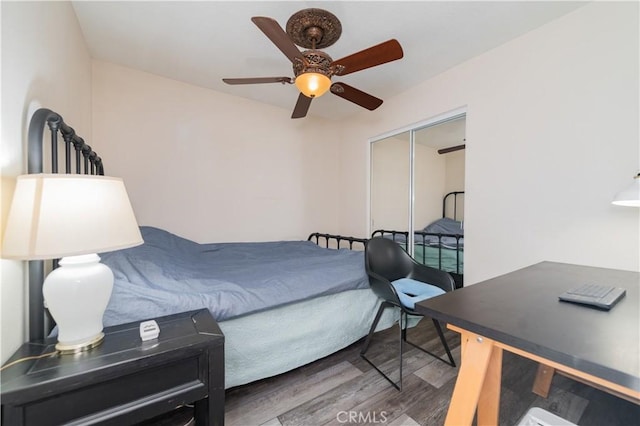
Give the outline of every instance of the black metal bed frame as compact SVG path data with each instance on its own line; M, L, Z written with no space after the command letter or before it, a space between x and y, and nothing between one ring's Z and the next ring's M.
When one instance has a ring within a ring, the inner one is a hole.
M447 217L446 214L447 201L448 197L453 196L453 214L452 219L457 220L458 204L458 196L463 197L466 191L453 191L448 193L443 197L442 216L443 218Z
M456 241L456 272L452 274L456 282L456 287L461 287L463 282L463 272L460 268L460 252L463 250L460 246L460 240L464 236L460 234L431 233L423 231L414 231L414 235L422 238L421 244L426 246L426 236L433 236L438 237L438 269L442 269L442 237L454 237ZM391 235L391 239L399 244L404 246L405 251L408 251L409 235L408 231L402 231L379 229L372 232L372 237L379 236ZM447 203L449 197L453 196L453 220L457 219L458 209L458 197L464 196L464 191L455 191L447 193L443 198L442 207L442 217L446 219ZM426 265L426 252L422 252L422 263ZM404 241L398 241L396 237L401 235L404 236Z
M313 233L309 235L307 241L314 241L320 247L320 239L324 240L326 248L336 248L340 250L342 241L348 242L350 250L353 250L354 243L362 244L363 250L368 239L329 234L319 233ZM330 247L330 241L336 240L336 247Z
M36 110L31 119L28 130L28 144L27 153L28 165L27 172L31 174L44 172L45 124L48 128L50 135L51 156L50 169L46 172L54 173L104 175L104 167L101 159L83 139L76 134L74 129L65 123L61 115L46 108ZM29 261L29 288L28 292L29 302L28 320L29 324L29 341L44 339L56 324L45 308L42 287L45 275L45 261ZM338 249L344 241L349 244L349 249L353 249L353 245L357 243L364 245L367 239L320 233L313 233L308 237L308 241L314 241L319 245L323 240L326 248L330 248L330 241L335 240ZM59 171L59 151L63 146L64 166L64 171ZM57 260L53 260L51 265L52 269L57 267ZM57 137L62 135L62 141Z
M33 114L28 129L27 170L29 174L44 173L44 161L45 125L49 127L51 148L51 160L49 173L104 175L104 168L101 159L81 137L77 136L73 128L66 124L60 114L45 108L40 108ZM45 261L30 261L28 269L29 281L28 295L29 299L29 340L43 339L54 326L53 319L46 312L42 290L45 273ZM64 172L59 172L58 161L58 151L62 145L64 149ZM75 172L72 166L72 146L75 153ZM62 144L59 144L58 134L62 135ZM57 261L53 260L52 268L57 267Z

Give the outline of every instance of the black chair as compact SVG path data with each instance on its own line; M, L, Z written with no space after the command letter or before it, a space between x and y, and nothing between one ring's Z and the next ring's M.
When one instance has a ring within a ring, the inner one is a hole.
M435 327L448 357L448 361L441 357L407 340L407 325L408 315L423 316L413 309L413 303L428 298L434 293L440 294L455 290L455 283L451 275L446 272L417 263L399 244L388 239L380 237L374 237L365 244L365 266L371 288L382 301L360 353L361 357L366 361L397 389L402 391L402 358L404 341L447 364L455 367L456 365L442 331L440 324L437 320L432 319ZM399 336L400 379L398 385L393 381L365 356L370 344L371 339L383 312L388 307L396 307L400 309ZM421 287L426 289L426 294L421 295L410 287ZM407 284L411 291L404 293L395 289L403 290L402 284ZM432 286L426 286L422 283L427 283ZM410 280L400 280L404 278Z

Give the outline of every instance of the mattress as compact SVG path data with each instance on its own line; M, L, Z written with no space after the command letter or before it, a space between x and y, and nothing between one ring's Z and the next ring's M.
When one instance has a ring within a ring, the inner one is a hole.
M212 312L225 336L225 386L229 388L282 373L324 357L354 343L367 334L381 302L370 289L364 266L363 252L322 248L309 241L287 241L260 243L235 243L199 244L154 227L141 227L144 245L101 255L102 259L114 272L114 289L104 317L105 326L144 320L205 307ZM389 328L399 319L399 310L388 308L383 315L377 329Z
M225 387L229 388L279 374L304 365L338 351L350 345L367 335L379 306L380 301L371 290L351 290L345 292L324 296L221 322L219 325L225 336ZM376 329L381 330L392 326L399 319L399 309L386 308ZM419 321L419 317L410 317L408 326L412 327Z

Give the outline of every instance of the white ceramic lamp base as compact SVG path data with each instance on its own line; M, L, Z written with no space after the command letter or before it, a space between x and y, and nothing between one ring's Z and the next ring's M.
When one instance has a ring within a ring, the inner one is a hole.
M82 255L64 257L59 263L59 267L51 272L46 279L43 286L43 294L48 308L58 327L58 343L55 348L64 353L73 353L87 350L100 344L104 336L102 319L111 295L113 284L113 273L107 266L101 263L98 254Z

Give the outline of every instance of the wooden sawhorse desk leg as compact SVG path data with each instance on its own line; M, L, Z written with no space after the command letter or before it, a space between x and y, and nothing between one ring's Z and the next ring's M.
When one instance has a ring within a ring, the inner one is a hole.
M549 393L552 381L556 369L541 363L539 363L537 371L532 390L533 393L547 399Z
M445 426L454 426L471 425L477 408L478 418L478 426L498 425L502 359L502 348L496 346L493 341L458 328L449 326L454 330L461 333L462 345L461 365L449 408L445 421Z
M553 377L557 373L571 379L611 394L615 396L640 405L640 399L629 394L611 388L600 383L589 380L582 376L554 368L539 361L537 372L532 389L533 393L544 398L548 398Z

